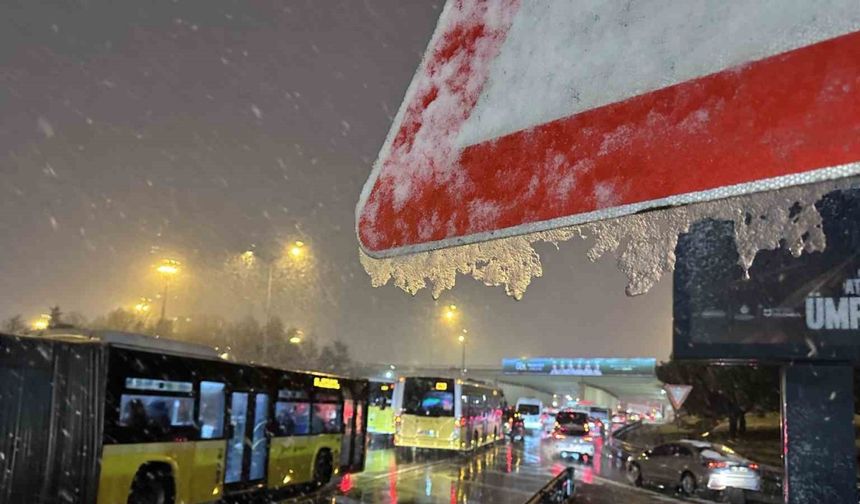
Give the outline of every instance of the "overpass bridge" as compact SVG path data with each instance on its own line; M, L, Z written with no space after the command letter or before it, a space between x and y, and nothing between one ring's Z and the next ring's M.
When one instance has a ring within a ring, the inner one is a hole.
M649 358L626 359L618 358L551 358L504 359L500 365L486 365L470 366L464 370L449 366L431 366L408 364L368 364L358 371L369 379L392 380L399 376L437 376L470 378L495 384L503 388L509 401L515 401L517 397L537 396L550 405L554 400L561 404L574 401L586 402L605 407L614 408L619 405L637 404L661 409L665 408L668 402L662 389L663 384L657 378L655 372L656 360Z

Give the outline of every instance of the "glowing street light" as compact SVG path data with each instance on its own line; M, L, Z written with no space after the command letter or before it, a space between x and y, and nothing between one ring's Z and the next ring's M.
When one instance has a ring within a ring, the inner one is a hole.
M133 311L139 315L143 316L148 314L151 310L151 301L147 298L141 298L139 302L132 306Z
M453 323L457 317L457 306L450 303L446 308L443 314L444 320L449 323Z
M179 268L180 262L173 260L165 260L156 267L156 271L166 276L173 276L179 273Z
M40 331L48 329L50 322L51 317L47 314L41 314L38 319L37 319L31 323L31 327L33 330Z
M163 322L166 317L166 308L170 282L171 278L177 275L180 271L180 262L173 259L163 259L155 269L160 274L161 274L164 280L164 289L162 299L161 316L160 320Z
M303 339L304 334L302 330L298 329L291 329L288 333L289 337L288 339L289 343L297 345L301 343Z
M305 246L304 242L300 241L295 241L289 248L289 255L295 259L298 259L305 255L306 251L305 250Z

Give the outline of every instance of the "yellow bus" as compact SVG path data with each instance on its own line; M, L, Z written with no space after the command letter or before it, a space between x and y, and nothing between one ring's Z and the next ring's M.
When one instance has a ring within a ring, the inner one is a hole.
M339 473L362 471L364 466L368 381L227 362L205 347L123 333L51 334L39 337L0 336L0 502L58 502L112 504L188 504L285 497L317 489Z
M479 382L441 377L403 377L398 380L394 390L395 432L394 443L396 447L409 447L466 451L490 444L503 438L502 417L504 398L501 390Z
M395 433L394 416L392 402L394 387L394 382L386 382L370 381L369 401L368 410L368 431L371 435L386 436L390 436Z

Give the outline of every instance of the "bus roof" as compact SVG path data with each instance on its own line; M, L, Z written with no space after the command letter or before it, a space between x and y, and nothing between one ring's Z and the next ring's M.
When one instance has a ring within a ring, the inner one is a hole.
M103 344L147 351L157 350L173 354L212 359L221 360L218 353L214 348L204 345L173 340L135 333L116 331L106 331L98 330L92 331L72 329L47 330L38 334L25 336L37 339L47 339L72 343L84 343Z
M56 329L42 331L36 334L20 335L11 335L0 333L0 337L6 337L21 338L33 340L48 340L67 343L80 344L106 345L146 352L160 352L181 357L190 357L275 370L280 371L289 371L301 374L350 380L354 378L324 372L298 369L284 369L260 363L238 361L222 357L216 349L202 344L192 343L162 338L136 333L117 331L69 329Z

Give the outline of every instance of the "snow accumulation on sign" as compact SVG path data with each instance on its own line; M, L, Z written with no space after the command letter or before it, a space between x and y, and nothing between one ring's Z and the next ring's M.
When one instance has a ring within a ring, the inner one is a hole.
M449 0L358 203L357 231L362 251L377 259L596 222L660 207L684 205L860 174L860 11L855 0L763 0L755 2L644 0L627 1L499 0Z

